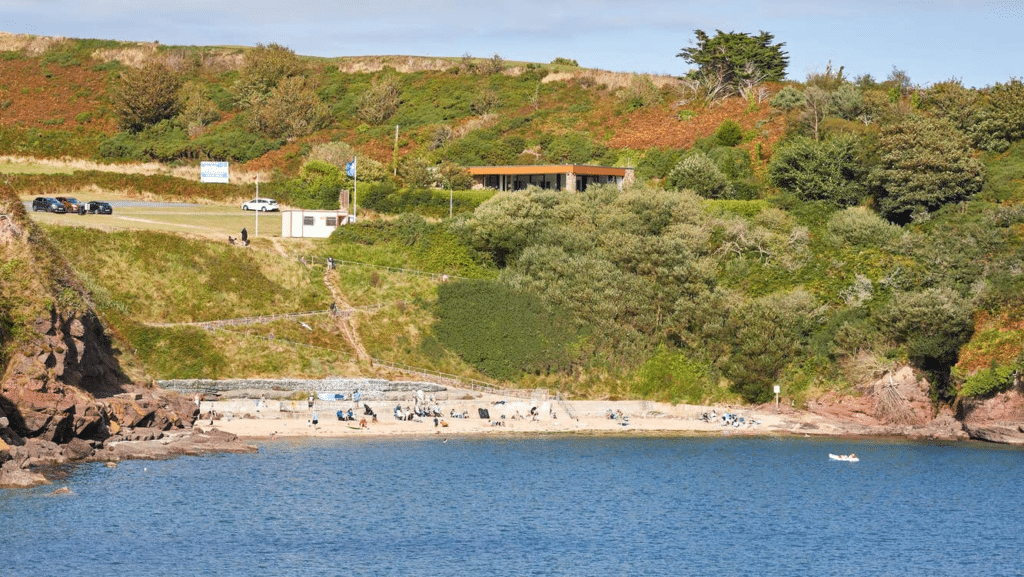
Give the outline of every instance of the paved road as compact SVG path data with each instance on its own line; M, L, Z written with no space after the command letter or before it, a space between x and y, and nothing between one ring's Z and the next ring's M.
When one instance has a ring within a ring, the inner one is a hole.
M120 201L108 201L112 207L162 208L189 207L197 207L201 205L193 203L167 202L135 201L137 200L122 200ZM32 201L25 201L24 204L27 211L31 212L31 207Z

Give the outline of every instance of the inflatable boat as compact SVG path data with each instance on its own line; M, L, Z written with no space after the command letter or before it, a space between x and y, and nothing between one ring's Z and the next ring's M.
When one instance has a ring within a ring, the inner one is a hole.
M847 455L843 455L829 454L830 460L852 462L859 462L859 458L853 454Z

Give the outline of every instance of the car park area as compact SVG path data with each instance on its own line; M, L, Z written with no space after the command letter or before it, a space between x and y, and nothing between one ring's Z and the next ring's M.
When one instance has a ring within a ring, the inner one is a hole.
M281 212L277 211L240 212L238 204L218 205L174 202L149 201L109 192L105 200L85 202L86 211L83 217L66 215L62 204L50 197L40 197L22 196L25 207L37 222L48 225L69 226L82 226L113 232L124 230L150 230L204 236L226 243L229 236L238 237L242 229L246 228L250 239L281 235ZM101 205L109 205L110 213L105 212L106 208ZM92 218L88 215L104 215ZM51 208L58 212L50 213Z

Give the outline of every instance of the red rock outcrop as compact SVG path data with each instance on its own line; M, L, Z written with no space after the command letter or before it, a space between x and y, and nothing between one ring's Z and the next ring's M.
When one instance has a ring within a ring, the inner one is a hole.
M1010 390L996 394L984 399L964 399L959 402L958 407L964 428L974 439L1017 445L1024 445L1024 385L1018 377Z
M949 407L935 406L929 395L929 383L924 379L920 379L911 367L903 367L861 387L859 394L829 393L819 399L809 402L807 407L810 412L826 417L838 423L849 423L858 434L900 435L913 438L964 439L967 435Z

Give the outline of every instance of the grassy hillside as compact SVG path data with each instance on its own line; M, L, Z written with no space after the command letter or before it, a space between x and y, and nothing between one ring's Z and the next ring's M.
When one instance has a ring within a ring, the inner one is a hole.
M549 64L409 57L307 58L275 45L250 48L180 47L74 40L35 43L6 37L0 44L5 76L0 87L0 155L17 157L4 178L18 194L163 199L232 206L254 193L254 175L260 174L261 194L295 207L336 206L338 190L355 186L342 168L359 156L360 224L340 228L328 242L258 238L247 251L194 234L130 230L114 232L48 225L46 235L73 265L101 312L157 377L378 374L369 357L448 373L556 388L571 394L684 401L765 401L774 383L796 402L836 389L848 392L904 363L928 377L937 403L1004 390L1014 369L1024 368L1020 330L1024 212L1024 84L1014 81L975 91L953 82L918 88L896 79L846 78L830 69L799 82L764 84L742 97L716 98L679 79L581 69L564 60ZM637 182L624 190L596 186L583 193L469 191L466 164L602 163L635 168ZM374 306L350 318L283 319L207 332L184 323L326 309L333 303L340 308ZM232 160L232 185L196 183L196 164L205 159ZM142 102L158 115L133 118L124 105L151 85L169 87ZM326 272L325 258L364 263ZM32 158L52 159L44 170Z

